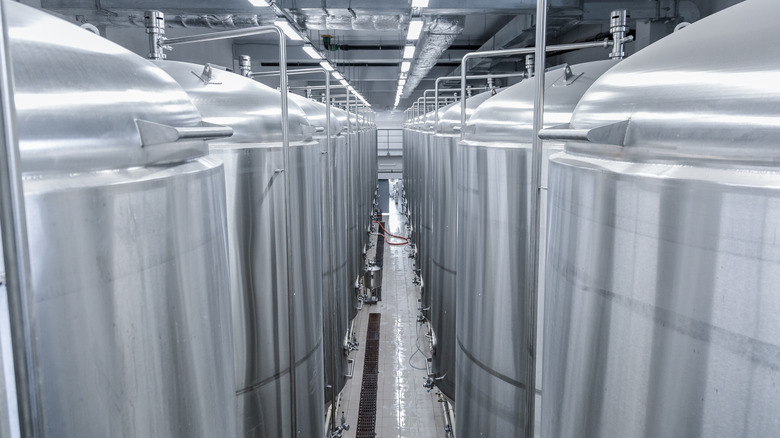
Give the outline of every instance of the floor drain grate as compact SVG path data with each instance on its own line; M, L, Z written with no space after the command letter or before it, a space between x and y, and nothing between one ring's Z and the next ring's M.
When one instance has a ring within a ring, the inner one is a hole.
M379 357L379 335L381 314L377 313L370 313L367 328L367 336L365 346L365 357L356 433L355 438L375 438L378 379Z

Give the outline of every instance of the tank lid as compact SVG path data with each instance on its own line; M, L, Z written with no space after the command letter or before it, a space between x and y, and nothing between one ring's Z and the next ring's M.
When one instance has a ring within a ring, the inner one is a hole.
M215 66L173 61L155 61L155 63L178 82L185 90L206 121L231 126L235 132L231 138L220 142L233 143L282 143L281 95L279 91L251 79ZM289 122L289 141L304 141L310 139L314 130L309 123L302 109L293 100L288 100Z
M627 161L649 162L745 164L777 167L780 163L780 151L777 141L780 136L780 124L777 114L780 103L780 88L775 85L780 67L780 46L771 42L777 35L777 23L780 18L780 2L773 0L752 0L738 4L701 20L651 45L625 60L601 77L582 98L567 128L555 130L560 134L574 140L567 143L566 149L570 152ZM760 51L754 46L746 45L745 41L762 41Z
M461 127L461 102L457 102L446 107L446 110L439 120L438 133L445 135L459 135ZM473 116L476 110L485 102L494 97L493 92L484 92L466 99L466 110L467 126L469 121ZM505 89L496 89L497 94L502 94Z
M324 136L326 132L326 105L308 98L290 92L289 98L299 106L305 114L309 122L315 130L316 134ZM347 129L346 122L346 117L338 117L334 110L335 108L331 106L331 115L330 119L331 131L331 135L334 136Z
M534 80L525 80L508 88L503 92L487 100L476 109L468 121L465 136L466 140L484 142L517 143L531 143L533 134L533 112L536 84ZM604 60L573 65L563 65L545 72L545 110L544 119L546 127L568 123L575 108L581 97L596 80L619 61Z
M178 84L147 60L93 33L44 12L13 2L6 2L14 76L19 142L23 172L77 172L124 168L183 161L206 155L208 150L204 139L230 135L231 129L202 123L201 116Z

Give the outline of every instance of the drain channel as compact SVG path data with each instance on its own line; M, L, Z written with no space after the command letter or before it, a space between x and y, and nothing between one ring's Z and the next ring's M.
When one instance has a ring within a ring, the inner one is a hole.
M377 313L370 313L368 319L364 366L359 406L356 434L355 438L375 438L378 379L379 355L379 337L381 314Z

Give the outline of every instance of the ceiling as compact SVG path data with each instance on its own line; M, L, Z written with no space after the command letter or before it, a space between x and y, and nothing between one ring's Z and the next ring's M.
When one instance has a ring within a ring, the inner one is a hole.
M424 25L398 109L404 109L434 83L436 77L454 74L462 56L471 51L530 46L534 41L534 17L536 0L430 0L426 8L411 8L411 0L278 0L271 6L256 7L246 0L23 0L77 22L93 24L102 28L143 27L143 11L150 9L164 11L168 27L196 29L196 33L262 25L281 19L289 21L340 71L377 111L390 110L394 105L408 27L411 20L422 19ZM548 37L551 43L590 41L607 36L609 11L620 8L630 9L633 29L639 21L692 21L738 2L739 0L549 0L550 6L548 25ZM270 39L256 36L233 40L233 57L249 44L266 45L260 62L270 67L279 62ZM319 65L300 48L303 42L289 42L288 60L292 68ZM475 69L483 71L514 71L522 68L523 60L510 58L509 62L482 62ZM338 49L326 50L322 40L322 34L331 34ZM322 80L313 77L305 82L312 85L322 84Z

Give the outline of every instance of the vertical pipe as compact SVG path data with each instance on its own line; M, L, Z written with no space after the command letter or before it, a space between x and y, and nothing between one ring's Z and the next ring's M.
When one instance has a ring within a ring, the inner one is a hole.
M466 110L466 84L468 65L469 55L471 54L467 54L462 58L461 69L461 89L460 93L461 99L461 108L460 139L461 141L465 140Z
M325 76L326 136L327 140L328 168L328 177L327 182L330 195L330 201L335 203L334 172L335 174L335 143L331 136L331 113L330 90L330 72L323 68ZM331 374L330 378L331 390L331 410L332 414L330 422L330 431L335 432L336 402L336 369L337 365L336 361L333 357L333 352L329 352L331 364ZM336 315L338 311L335 301L335 296L337 292L337 285L335 277L335 252L334 245L329 244L330 271L331 291L329 299L331 303L331 315ZM331 324L331 329L332 333L328 334L332 337L331 345L339 345L340 339L338 328L335 324ZM331 206L323 206L330 213L330 225L335 228L335 211Z
M438 113L439 105L439 85L441 81L441 78L437 78L435 82L434 91L435 106L434 123L435 121L434 128L434 135L438 133L438 129L439 117Z
M286 51L286 38L281 28L274 26L279 39L279 60L282 125L283 158L285 190L286 233L285 231L287 254L286 258L287 266L288 300L288 326L290 373L291 437L297 438L297 426L296 371L295 342L295 299L296 293L294 285L294 276L292 272L293 260L293 244L291 235L292 223L291 192L290 186L292 165L290 156L289 131L288 85Z
M548 0L537 0L535 57L537 74L533 123L532 157L531 168L532 183L531 210L532 214L530 232L529 253L532 271L528 278L528 291L531 295L531 317L528 322L531 359L531 364L527 378L526 402L528 407L528 421L529 427L526 433L526 438L534 438L536 374L536 353L537 311L539 275L540 217L541 189L542 143L538 136L538 132L542 129L544 113L545 67L547 46L546 35Z
M41 436L38 412L39 401L36 389L33 357L35 337L29 300L32 296L31 273L26 224L21 164L16 127L16 118L13 92L14 86L5 4L0 2L0 122L2 130L2 152L0 156L0 226L2 230L2 246L5 261L7 294L12 342L12 358L16 379L8 382L9 390L16 388L16 395L11 390L5 394L12 436L37 437ZM3 363L7 360L6 349L3 353Z

